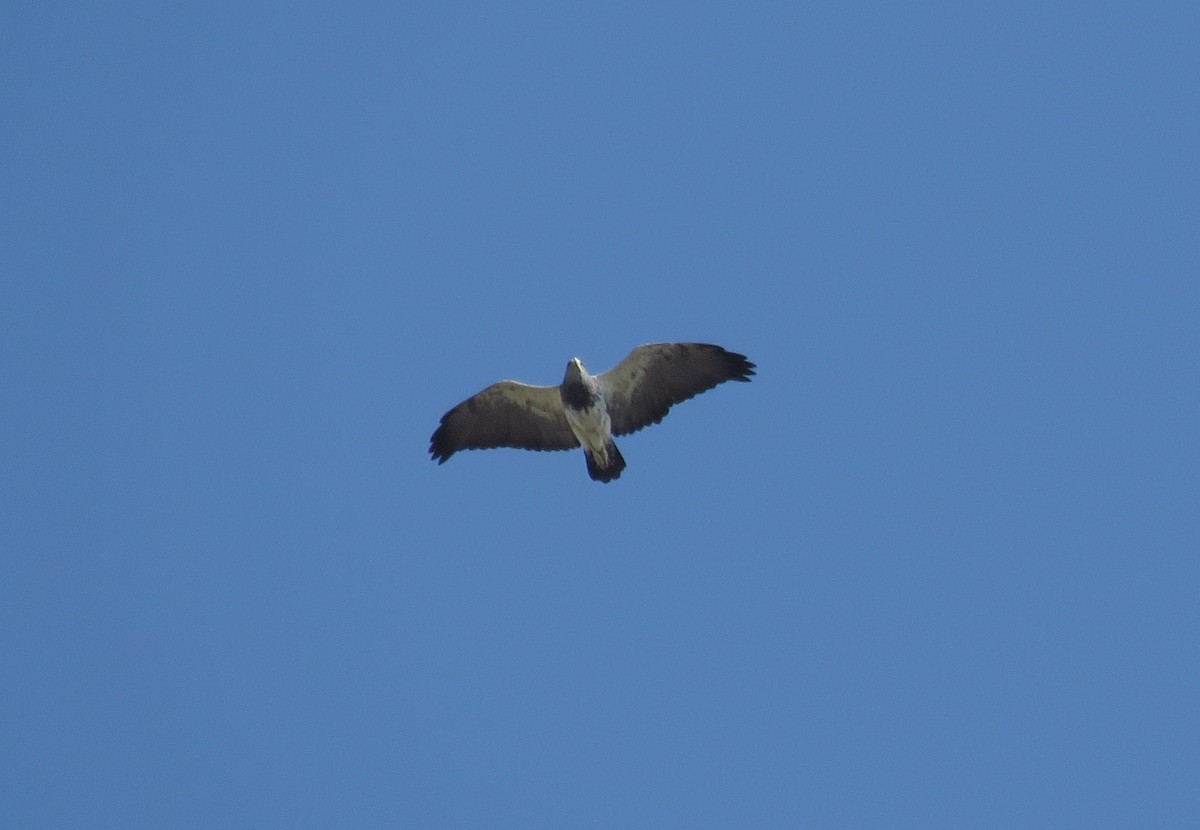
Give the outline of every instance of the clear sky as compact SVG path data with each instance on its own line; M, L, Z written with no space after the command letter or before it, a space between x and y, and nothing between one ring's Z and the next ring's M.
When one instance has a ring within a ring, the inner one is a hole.
M0 9L0 396L0 824L6 827L1196 827L1200 816L1200 544L1197 419L1200 414L1200 14L1195 3L31 3ZM644 341L718 342L759 364L754 383L722 385L620 444L629 467L618 483L592 483L579 453L469 452L437 467L426 450L441 413L499 378L556 384L572 355L601 372Z

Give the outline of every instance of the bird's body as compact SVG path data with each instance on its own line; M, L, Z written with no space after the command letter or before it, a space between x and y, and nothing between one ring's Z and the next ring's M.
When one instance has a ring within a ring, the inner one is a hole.
M611 418L602 386L597 377L588 374L579 358L573 358L568 365L560 392L565 418L572 432L584 449L590 478L607 483L619 477L626 464L612 438Z
M504 447L544 450L568 449L583 446L590 478L607 483L619 477L626 464L612 436L627 434L662 420L671 406L728 380L749 381L755 366L743 356L706 343L648 344L637 348L616 367L597 376L590 375L578 357L569 361L561 386L534 386L514 381L500 381L448 411L431 438L430 453L440 465L459 450Z

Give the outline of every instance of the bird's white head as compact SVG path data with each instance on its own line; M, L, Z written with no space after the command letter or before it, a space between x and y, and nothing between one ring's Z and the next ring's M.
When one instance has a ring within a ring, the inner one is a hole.
M568 382L573 381L577 382L581 381L586 371L586 369L581 361L577 358L572 358L567 365L564 378L564 382Z

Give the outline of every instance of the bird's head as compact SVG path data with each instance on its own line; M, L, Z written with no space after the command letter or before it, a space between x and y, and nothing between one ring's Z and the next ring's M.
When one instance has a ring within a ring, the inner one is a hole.
M573 382L581 382L586 370L581 361L577 358L573 358L567 363L564 379L564 383Z

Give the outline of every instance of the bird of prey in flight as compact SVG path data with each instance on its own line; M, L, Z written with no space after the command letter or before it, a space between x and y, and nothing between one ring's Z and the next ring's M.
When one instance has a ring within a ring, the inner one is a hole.
M533 450L565 450L583 446L588 473L593 480L607 483L618 478L627 464L612 439L660 422L672 406L729 380L748 382L756 367L744 356L707 343L659 343L639 346L614 368L593 377L578 358L570 360L560 386L534 386L508 379L492 385L446 412L432 437L429 452L440 465L460 450L509 447Z

